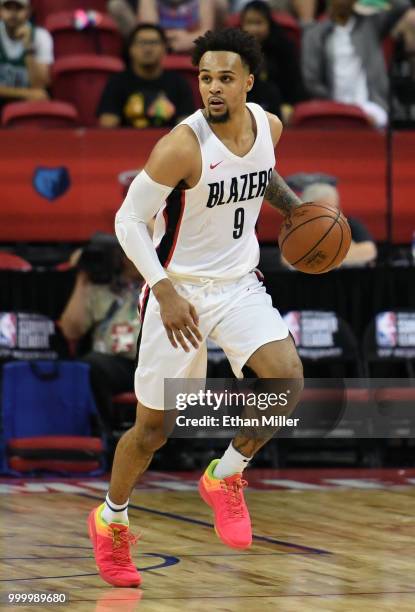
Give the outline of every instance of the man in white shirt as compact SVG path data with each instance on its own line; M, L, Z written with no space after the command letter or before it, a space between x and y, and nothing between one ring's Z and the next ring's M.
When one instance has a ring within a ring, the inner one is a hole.
M304 81L309 94L314 98L330 99L345 103L359 105L377 127L384 127L387 122L388 96L388 77L381 45L381 40L390 33L401 18L411 16L409 0L389 0L390 9L363 15L353 11L357 0L328 0L329 19L309 26L304 30L302 50L302 64Z
M328 40L328 52L331 59L331 64L333 84L333 100L343 103L357 105L370 117L376 126L381 128L386 126L388 118L386 110L379 104L369 100L369 95L366 72L361 58L358 54L352 40L352 31L356 24L356 20L353 16L347 17L335 11L336 4L332 4L332 16L335 26Z
M43 28L35 27L29 22L30 10L30 0L0 0L0 106L9 101L22 100L41 100L48 99L48 94L46 90L50 81L50 66L53 62L53 43L51 35Z

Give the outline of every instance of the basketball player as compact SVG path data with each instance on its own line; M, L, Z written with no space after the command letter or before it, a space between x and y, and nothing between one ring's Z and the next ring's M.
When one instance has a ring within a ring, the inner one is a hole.
M255 232L255 226L264 197L285 215L302 203L274 170L275 160L274 149L280 138L282 126L278 118L265 112L257 104L247 104L246 99L261 61L261 52L255 39L237 28L207 33L195 41L193 61L199 68L199 85L204 107L185 120L157 143L144 169L134 180L123 204L116 216L116 234L123 248L147 282L141 298L142 331L134 386L138 400L136 425L120 439L115 455L110 487L105 503L91 512L87 522L101 578L116 586L137 586L142 581L130 557L130 545L134 540L128 529L128 498L137 480L146 470L155 451L165 443L164 418L164 378L201 378L206 376L206 340L208 336L225 350L235 374L240 377L243 366L248 365L260 379L275 378L294 379L297 383L292 394L292 410L302 389L302 366L287 328L254 270L259 260L259 248ZM221 458L211 462L201 479L199 489L203 499L214 509L216 534L229 546L241 549L250 547L252 536L250 518L244 499L242 473L251 458L266 441L239 433ZM157 212L153 243L145 226Z

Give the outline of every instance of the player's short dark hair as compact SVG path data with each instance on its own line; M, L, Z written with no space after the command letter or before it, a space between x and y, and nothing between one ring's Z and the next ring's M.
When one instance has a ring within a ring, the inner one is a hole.
M256 39L251 35L237 28L227 28L219 31L207 31L204 35L197 38L194 42L194 48L192 54L192 61L193 65L198 66L203 55L209 51L228 51L236 53L240 56L242 61L249 69L250 73L257 74L260 68L263 59L260 45Z

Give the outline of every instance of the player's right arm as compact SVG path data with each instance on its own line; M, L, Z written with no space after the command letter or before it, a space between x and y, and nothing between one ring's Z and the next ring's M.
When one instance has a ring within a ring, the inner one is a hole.
M117 237L126 254L133 262L152 290L160 306L160 314L170 341L176 349L179 343L185 350L190 351L185 338L196 348L202 339L198 327L198 318L194 306L181 297L175 290L159 260L146 226L163 205L167 197L182 180L190 187L196 184L201 171L201 158L200 149L193 133L187 126L180 126L159 141L153 150L144 169L134 180L121 207L116 216L115 229Z
M274 168L271 178L265 192L265 198L269 203L272 206L280 211L284 216L288 215L297 207L303 203L290 188L284 180ZM274 147L276 147L281 137L283 126L279 118L272 114L267 112L270 127L271 135L273 141Z

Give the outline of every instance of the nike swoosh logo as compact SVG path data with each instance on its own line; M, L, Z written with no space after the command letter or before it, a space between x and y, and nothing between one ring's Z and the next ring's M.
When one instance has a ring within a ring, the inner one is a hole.
M215 164L210 163L212 164L210 164L210 169L214 169L215 168L224 161L222 159L221 161Z

